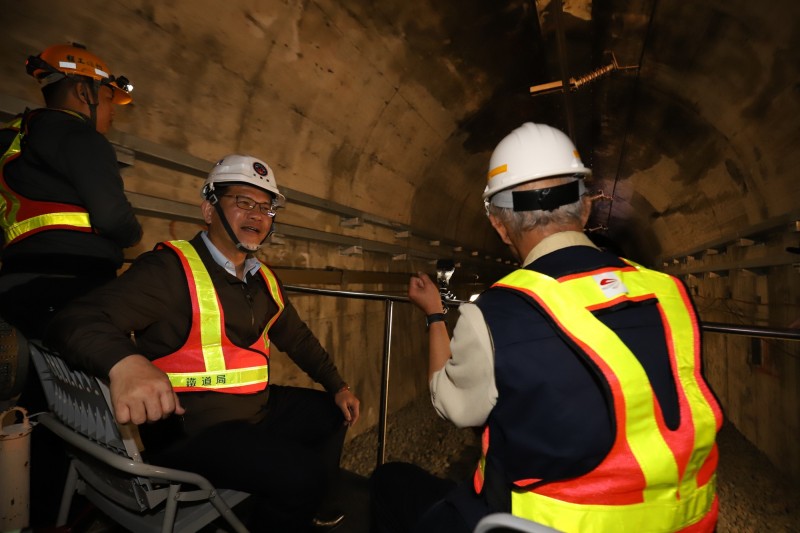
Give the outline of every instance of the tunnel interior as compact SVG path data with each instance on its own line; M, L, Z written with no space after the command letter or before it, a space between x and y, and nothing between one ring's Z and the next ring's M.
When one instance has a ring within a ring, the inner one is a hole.
M487 223L481 198L491 149L512 129L527 121L554 125L570 136L593 175L587 184L595 203L586 231L595 242L644 265L678 276L688 285L702 321L792 329L800 328L800 188L796 177L800 161L800 4L791 0L773 2L644 0L530 0L435 2L308 0L207 0L83 2L1 0L0 113L3 119L42 105L38 86L25 72L25 58L57 42L80 42L106 59L113 70L134 82L134 104L118 109L109 139L117 151L127 194L145 228L143 242L125 252L128 262L163 240L191 238L202 226L199 188L212 163L228 153L250 153L270 163L289 204L276 218L276 233L259 255L289 284L403 295L410 273L434 271L437 260L451 259L457 267L450 286L458 299L468 299L519 264ZM794 438L800 431L798 343L706 333L704 355L705 372L730 421L775 463L800 480L800 455ZM363 397L365 429L377 422L385 318L380 303L297 295L295 305ZM390 407L400 407L426 391L423 316L401 305L395 315ZM291 384L314 385L277 353L278 380Z

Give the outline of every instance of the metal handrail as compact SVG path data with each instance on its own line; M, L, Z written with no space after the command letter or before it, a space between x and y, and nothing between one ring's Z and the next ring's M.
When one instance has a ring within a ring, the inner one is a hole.
M391 342L393 331L393 322L394 302L401 302L409 303L412 301L406 296L401 296L363 292L314 288L292 285L285 285L284 289L290 292L294 292L366 300L385 301L384 345L381 372L380 404L379 409L378 434L378 451L377 466L382 465L385 461L386 440L388 413L388 401L389 373L391 357ZM456 307L465 302L453 299L445 302L448 307Z
M391 357L391 342L393 331L393 314L395 302L411 303L410 299L406 296L391 295L375 293L315 288L292 285L285 285L284 289L290 292L302 293L367 300L385 301L384 348L381 375L380 405L378 427L378 450L377 467L385 462L386 437L387 429L389 372ZM770 338L794 341L800 341L800 330L781 328L770 328L710 322L700 323L701 329L708 332ZM449 307L456 307L467 302L455 299L444 302Z
M756 337L770 338L782 340L800 341L800 330L796 329L782 328L769 328L754 326L709 322L701 323L701 327L704 331L718 333Z
M405 296L399 296L375 293L371 293L355 291L335 290L307 287L292 285L284 285L284 289L290 292L295 292L306 293L330 296L343 297L356 299L373 300L400 302L410 302L409 298Z

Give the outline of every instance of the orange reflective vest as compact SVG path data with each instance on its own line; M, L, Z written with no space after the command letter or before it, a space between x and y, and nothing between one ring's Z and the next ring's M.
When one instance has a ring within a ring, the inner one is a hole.
M224 315L210 276L198 253L188 241L168 241L160 245L174 251L180 259L187 279L192 307L192 321L189 334L184 345L173 353L156 359L152 362L167 374L175 392L210 391L238 394L252 393L263 390L268 386L270 344L268 332L286 306L274 272L262 264L260 273L268 288L270 295L278 306L278 311L268 322L261 336L249 347L238 347L229 339L225 331Z
M615 440L609 453L594 470L577 478L535 485L539 480L513 480L516 486L511 495L512 514L567 532L638 532L713 531L718 511L715 473L718 457L715 439L722 422L720 408L700 373L700 336L697 319L683 285L670 276L627 262L629 267L604 269L555 279L530 270L520 269L500 280L494 286L516 290L534 302L601 372L610 390L616 431ZM634 355L614 332L591 314L619 304L654 299L662 318L679 401L680 423L674 431L667 428L645 371ZM488 425L483 433L483 454L474 478L475 490L480 492L483 485L483 470L490 450Z
M83 206L55 202L34 200L23 196L13 190L6 181L5 172L7 165L21 155L23 139L27 132L27 119L33 111L25 113L3 127L17 132L16 137L0 158L0 222L4 235L5 246L42 231L59 229L86 232L93 232L89 215ZM77 113L64 110L59 110L79 117Z

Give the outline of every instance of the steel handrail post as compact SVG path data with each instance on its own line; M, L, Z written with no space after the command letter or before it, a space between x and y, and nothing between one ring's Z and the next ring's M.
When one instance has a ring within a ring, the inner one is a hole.
M380 395L380 406L378 428L378 449L377 466L381 466L385 461L387 424L388 414L388 393L391 356L391 344L393 333L393 311L394 301L387 299L385 303L384 347L382 366L382 373Z

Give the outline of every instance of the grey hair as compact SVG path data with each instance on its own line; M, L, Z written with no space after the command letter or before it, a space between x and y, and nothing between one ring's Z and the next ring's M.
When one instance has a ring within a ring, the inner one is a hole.
M500 207L490 202L486 203L487 214L492 215L502 222L513 237L518 238L523 232L531 230L537 227L542 228L550 225L565 226L582 225L584 210L584 195L575 202L564 205L552 211L537 210L525 211L515 211L510 207ZM526 184L521 187L515 188L515 190L529 189L530 185Z

